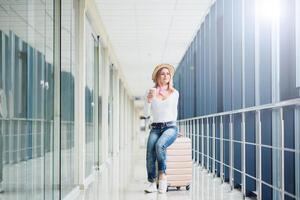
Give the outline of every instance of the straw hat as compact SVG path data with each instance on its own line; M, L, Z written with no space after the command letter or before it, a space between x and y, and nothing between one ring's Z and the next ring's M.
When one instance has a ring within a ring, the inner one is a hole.
M160 64L156 66L152 74L152 79L155 83L156 80L155 79L158 71L163 68L167 68L171 74L171 77L173 77L175 70L173 66L169 64Z

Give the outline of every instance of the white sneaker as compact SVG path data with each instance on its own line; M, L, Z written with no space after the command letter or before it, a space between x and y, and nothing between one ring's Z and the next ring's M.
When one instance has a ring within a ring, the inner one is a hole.
M159 180L159 190L158 188L159 193L166 193L168 185L167 187L167 179L163 179L165 180Z
M152 182L154 183L149 182L147 187L144 191L147 193L157 192L157 189L156 182Z

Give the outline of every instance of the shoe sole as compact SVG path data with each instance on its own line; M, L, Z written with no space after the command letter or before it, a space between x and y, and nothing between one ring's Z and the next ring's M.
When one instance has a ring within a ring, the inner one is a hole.
M144 190L145 193L153 193L158 191L152 191Z

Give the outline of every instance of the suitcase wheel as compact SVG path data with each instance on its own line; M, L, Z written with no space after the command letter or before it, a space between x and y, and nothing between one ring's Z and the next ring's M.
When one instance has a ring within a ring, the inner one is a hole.
M178 186L175 188L178 190L180 190L180 187Z
M189 190L190 189L190 185L187 185L186 188L186 190Z

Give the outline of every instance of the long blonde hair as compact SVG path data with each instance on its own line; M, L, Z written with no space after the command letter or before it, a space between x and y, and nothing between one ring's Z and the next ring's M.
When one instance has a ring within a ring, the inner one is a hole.
M158 78L160 75L161 70L165 68L166 70L167 68L170 74L170 80L168 84L168 91L169 91L173 92L175 89L173 86L173 75L167 67L163 67L156 73L155 80L155 87L156 89L159 85L158 84Z

